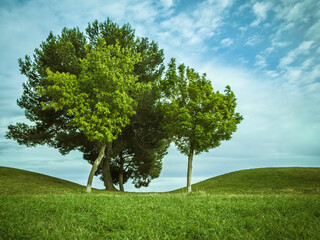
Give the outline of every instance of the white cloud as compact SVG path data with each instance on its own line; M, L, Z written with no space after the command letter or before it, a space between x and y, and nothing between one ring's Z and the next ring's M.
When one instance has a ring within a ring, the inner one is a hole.
M314 89L316 82L320 81L320 65L318 64L317 55L310 51L314 48L316 43L313 41L303 41L298 47L292 50L284 57L280 59L278 67L281 71L282 82L285 81L284 85L292 91L297 92L304 92L308 91L309 95L311 89ZM314 91L313 95L316 94Z
M320 39L320 20L319 20L316 22L307 30L306 35L311 38L311 39L315 41L319 41Z
M250 36L246 42L245 45L251 46L255 46L257 44L261 42L261 40L260 36L256 35L252 36Z
M296 20L302 17L303 8L303 4L302 3L298 3L294 5L290 10L286 16L289 21Z
M301 43L297 49L297 52L300 53L304 53L308 52L309 48L310 49L314 42L312 41L305 41Z
M263 54L258 54L257 56L256 54L255 61L256 59L255 63L255 67L256 66L260 68L264 68L268 65L267 64L265 56L261 55Z
M266 76L268 76L272 79L277 78L281 75L276 71L272 70L268 70L266 71L265 72Z
M279 65L282 69L283 68L290 64L294 61L294 54L288 54L287 56L280 59ZM291 53L293 53L292 51Z
M311 65L312 60L308 58L302 65L296 66L291 66L287 67L283 73L283 77L286 81L285 85L286 85L288 89L290 89L293 91L306 91L307 88L309 92L311 88L308 86L315 86L314 84L320 81L320 69L319 71L320 64ZM319 94L316 92L312 93L315 94ZM307 93L311 94L310 92Z
M158 30L158 34L160 37L160 42L164 42L164 47L168 49L173 49L174 52L177 48L177 47L181 50L182 47L194 47L196 52L202 51L206 49L205 45L203 45L203 41L207 39L211 38L217 33L217 29L223 24L222 20L224 16L225 10L232 5L232 1L226 0L213 1L207 0L209 1L203 1L198 4L195 4L195 9L190 12L181 12L174 16L169 17L165 20L160 23L160 29Z
M167 9L172 7L174 4L174 0L160 0L160 2L163 7Z
M290 51L285 57L281 58L279 62L279 66L280 68L284 68L291 64L292 63L296 60L298 56L304 54L304 55L308 53L314 42L312 41L304 41L295 49Z
M302 63L301 68L305 70L306 69L308 69L312 64L313 66L313 60L311 59L307 59Z
M239 10L239 12L241 12L252 7L251 1L250 3L249 1L247 2L242 5L240 5Z
M305 0L301 1L279 1L279 5L278 3L273 9L275 11L276 15L275 17L278 19L282 19L286 21L286 25L290 24L294 24L295 25L302 22L308 22L312 20L312 16L314 16L318 18L320 15L319 8L320 10L320 2L316 0Z
M271 47L269 47L264 51L268 54L269 54L279 49L279 48L283 48L289 45L290 45L290 43L285 41L281 42L283 41L278 41L274 39L272 41Z
M125 14L128 18L129 15L131 19L132 17L133 22L143 22L147 21L151 23L153 22L158 13L158 12L149 1L137 1L130 4L127 3Z
M258 2L253 5L253 11L257 18L254 22L251 23L251 27L252 25L253 27L259 25L261 21L265 20L267 18L267 14L269 10L270 10L272 6L270 2Z
M224 38L226 39L221 40L220 44L224 47L227 47L232 45L233 44L233 40L229 38Z
M307 22L311 20L311 16L314 14L309 14L313 12L313 11L317 11L318 8L319 10L320 5L319 1L313 0L305 0L303 1L299 1L292 7L290 8L289 6L287 13L282 17L284 17L289 21L298 22L296 21L303 22ZM314 13L317 14L317 12Z
M258 2L253 5L253 10L255 14L258 18L265 19L267 15L267 12L271 7L270 3L262 2Z

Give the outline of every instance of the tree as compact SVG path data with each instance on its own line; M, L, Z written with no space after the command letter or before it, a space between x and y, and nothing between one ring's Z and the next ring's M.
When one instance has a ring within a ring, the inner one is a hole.
M138 76L138 82L152 84L151 88L142 93L129 93L137 101L136 114L130 117L130 123L134 123L131 128L127 127L130 131L123 132L119 135L127 134L131 135L139 129L158 132L161 123L162 113L155 110L157 100L160 96L158 87L153 82L160 78L164 68L163 63L163 52L154 41L150 42L147 38L135 38L134 30L127 23L121 27L107 19L107 21L99 24L97 20L89 25L84 35L78 28L69 29L63 28L61 35L54 35L50 33L48 37L35 51L32 58L27 56L23 59L19 59L20 72L27 77L28 81L23 85L24 91L22 96L17 102L20 107L25 110L26 118L35 124L17 123L9 126L6 137L16 140L20 144L32 147L39 145L45 145L56 148L64 155L73 150L78 150L82 152L85 159L93 164L100 152L96 145L88 140L84 133L67 124L73 117L63 110L54 111L51 107L44 110L40 102L50 102L52 96L36 94L39 86L45 89L48 84L46 68L49 68L52 72L69 73L78 77L82 70L80 60L86 57L90 49L95 48L99 38L103 38L108 46L119 44L121 48L130 49L133 54L141 54L141 61L134 64L134 74ZM113 162L121 152L128 151L118 147L118 140L116 140L106 149L105 154L96 174L106 175L104 182L107 189L115 189L110 179L109 162L105 157L112 155ZM147 162L156 160L141 156L140 161L144 164L158 168L158 170L152 169L148 172L159 172L162 167L158 164L151 164ZM152 124L139 122L152 114L154 115ZM159 133L157 142L165 141L167 136ZM123 145L129 149L137 149L130 147L132 143ZM161 150L153 147L154 153ZM123 138L129 139L124 135ZM135 177L140 176L136 173Z
M170 107L170 113L171 119L176 119L168 125L174 132L174 136L173 140L180 152L188 156L187 185L188 192L191 192L191 174L192 170L193 156L219 146L223 140L230 140L233 132L237 130L237 124L239 124L243 118L240 114L235 112L236 104L236 99L234 94L231 90L230 86L226 86L224 94L214 91L210 81L206 79L205 73L201 77L193 68L186 67L182 64L176 68L175 59L171 59L165 77L162 82L164 93Z
M120 135L118 139L113 142L112 155L112 167L113 183L118 184L123 190L123 182L118 180L123 178L125 183L131 177L136 187L147 186L152 179L158 177L162 168L162 159L169 145L170 138L168 133L161 127L164 116L164 114L158 106L157 103L161 95L159 87L156 83L161 77L164 69L163 60L163 50L159 49L155 42L151 42L146 38L140 38L134 39L134 32L128 24L120 28L117 24L108 21L100 24L96 21L89 25L87 31L91 45L95 43L97 37L103 37L110 45L118 40L123 48L132 47L133 52L140 53L142 61L135 65L134 71L139 77L137 82L150 83L152 87L140 94L133 96L138 103L135 115L131 117L130 123ZM84 158L92 163L98 152L92 144L85 151ZM105 168L103 163L96 173L102 175L102 179L106 186ZM127 161L126 169L121 169L123 159ZM131 153L124 157L124 153ZM121 177L122 173L126 176Z
M130 121L129 117L135 114L134 108L136 103L134 99L130 97L130 92L140 91L144 85L137 83L138 78L133 72L134 64L140 60L140 54L133 55L129 49L124 49L117 45L111 45L107 46L104 39L99 38L96 47L88 50L87 56L80 61L81 72L78 77L69 73L52 72L47 68L48 80L49 84L46 88L40 87L38 94L42 96L50 96L52 99L48 102L42 102L43 110L50 109L54 109L56 112L61 110L67 113L71 118L67 124L73 127L84 134L90 142L94 142L99 150L99 154L94 163L88 179L86 191L91 193L91 187L94 174L101 161L104 156L106 147L110 148L120 132ZM112 156L108 156L106 160L110 163Z

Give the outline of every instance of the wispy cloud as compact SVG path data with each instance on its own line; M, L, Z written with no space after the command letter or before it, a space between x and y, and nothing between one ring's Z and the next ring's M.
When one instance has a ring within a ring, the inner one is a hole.
M254 36L250 36L245 43L245 45L252 46L254 46L260 42L261 42L261 37L257 35L252 35Z
M159 1L162 6L167 9L171 8L173 5L174 7L175 1L173 0L161 0Z
M319 20L316 22L307 30L306 35L311 38L311 39L315 41L319 41L320 39L320 17L319 15Z
M280 68L284 68L286 67L295 61L299 55L303 54L304 55L308 54L314 42L312 41L304 41L295 49L289 52L286 57L281 58L279 62L279 66Z
M233 40L229 38L224 38L226 39L222 39L221 42L220 42L223 47L228 47L232 45L233 44Z
M256 20L250 24L254 27L258 25L267 18L267 14L270 9L272 8L272 4L269 2L256 2L253 6L253 11L256 16Z
M260 68L264 68L268 65L266 59L264 55L260 54L257 54L259 55L256 55L255 60L255 66L259 67Z
M218 1L204 1L196 5L194 9L191 10L191 12L185 12L183 11L174 16L168 18L161 22L160 23L160 28L159 33L160 41L167 41L170 46L176 48L177 46L181 47L182 46L201 46L201 50L207 49L205 45L203 45L203 41L212 37L217 34L217 30L223 23L223 15L225 10L232 5L232 2L228 0L222 0Z

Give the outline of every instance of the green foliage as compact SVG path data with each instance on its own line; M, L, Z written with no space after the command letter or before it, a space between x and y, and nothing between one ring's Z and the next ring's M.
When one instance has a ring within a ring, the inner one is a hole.
M122 144L122 140L113 142L114 152L112 161L116 162L121 152L130 151L130 154L140 156L135 158L141 167L134 167L134 175L127 173L137 181L145 185L152 179L160 175L155 172L160 173L162 164L159 158L165 152L168 145L168 134L165 134L161 126L163 119L163 112L158 111L156 104L160 96L158 85L155 84L162 75L164 68L163 62L164 58L163 52L156 43L145 38L136 37L134 31L128 23L121 27L108 19L100 24L97 20L89 24L84 34L77 28L70 29L64 28L60 35L49 34L48 38L34 51L33 58L28 56L23 59L19 59L20 72L27 77L27 82L23 85L24 91L17 104L25 111L26 117L34 124L19 123L10 125L6 137L16 140L20 144L32 147L39 145L46 145L56 148L63 154L67 154L74 149L83 152L84 158L93 164L100 150L86 138L83 131L79 131L75 125L74 117L76 113L71 110L67 111L61 107L68 102L62 103L58 106L43 109L43 104L46 105L55 100L51 94L36 94L40 89L45 89L49 86L47 68L51 71L51 78L58 72L65 75L59 75L64 79L68 79L69 85L87 77L93 77L93 70L99 66L90 66L91 76L83 76L84 61L93 49L99 48L99 41L104 40L107 46L117 46L135 56L140 55L140 61L135 61L132 73L139 78L137 82L153 85L145 91L136 92L131 91L129 96L136 101L135 110L136 114L129 116L130 122L125 131L121 133L123 139L128 139L127 144ZM134 142L130 136L142 131L155 134L147 141L142 141L146 144L139 143L140 148L131 146ZM77 96L78 104L84 108L92 107L95 103L84 101L96 93L93 92L84 92ZM148 155L133 152L143 148L149 152L148 156L154 156L154 158L144 157ZM106 106L96 105L101 113L114 106ZM117 119L123 122L116 122L117 126L124 125L129 121L121 117ZM92 116L90 122L97 124L101 119ZM127 101L123 95L119 96L119 92L115 92L121 101ZM102 174L102 170L100 167L97 173ZM108 98L105 96L97 96L101 98ZM117 128L110 131L117 132ZM94 137L100 135L95 132ZM67 92L72 89L63 89ZM92 131L85 126L88 132ZM109 139L114 137L109 134ZM119 73L113 73L118 77ZM84 121L79 121L83 125ZM115 171L120 170L116 167Z
M222 140L230 140L233 132L235 132L239 123L243 119L241 115L235 112L236 103L236 99L234 94L231 90L230 86L226 86L225 95L214 91L210 81L206 79L206 74L200 76L194 69L181 65L177 68L174 58L169 64L165 79L161 83L165 95L169 100L169 109L172 120L170 126L175 135L174 142L180 151L188 156L192 150L197 154L219 146Z
M202 194L164 194L160 195L152 194L123 194L100 195L71 194L67 195L30 195L0 196L0 236L4 239L211 239L318 239L320 232L319 218L320 214L320 196L240 196L218 196Z
M42 103L44 110L52 108L56 111L64 110L72 118L69 123L72 126L78 127L87 136L90 141L103 143L110 142L116 139L122 128L127 125L130 121L129 117L135 113L134 109L136 102L130 97L129 92L139 91L143 88L142 84L137 83L138 77L133 74L134 64L140 60L140 55L132 55L129 49L124 49L117 45L107 45L103 39L99 39L96 47L90 50L86 57L80 61L81 72L78 77L69 73L54 73L47 69L49 85L47 88L40 88L39 93L43 96L49 96L52 100L47 103Z
M111 169L114 183L119 185L119 173L123 171L125 184L131 178L136 187L147 186L151 180L159 176L162 166L162 159L169 145L169 135L162 127L162 123L164 119L164 114L158 106L157 102L160 97L160 89L156 83L161 76L164 68L163 61L163 50L158 48L158 46L155 42L151 42L146 38L140 38L134 39L134 31L127 24L120 27L108 20L103 23L94 22L88 26L87 31L92 46L96 43L97 36L102 37L109 44L114 44L117 40L121 46L125 48L130 47L134 53L141 53L141 62L136 63L134 67L134 71L138 76L138 82L151 84L151 88L148 89L141 94L135 94L134 97L138 104L136 110L136 114L131 117L130 124L122 131L117 139L113 143ZM84 158L92 163L98 151L91 145L86 144L83 148ZM102 174L101 178L104 179L102 168L100 166L96 174ZM124 160L124 165L120 163L120 159Z

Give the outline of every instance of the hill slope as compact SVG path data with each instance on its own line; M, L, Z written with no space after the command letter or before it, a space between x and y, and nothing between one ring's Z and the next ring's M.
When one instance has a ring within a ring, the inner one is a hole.
M192 191L202 191L207 193L226 194L320 194L320 168L306 168L291 167L287 168L266 168L243 170L234 172L211 178L201 182L192 185ZM172 192L186 192L186 188L181 188Z
M261 168L255 169L243 170L234 172L211 178L201 182L192 185L193 192L203 192L215 194L320 194L320 168ZM41 194L52 193L56 194L77 193L83 193L85 189L84 186L64 180L37 173L13 168L4 167L0 167L0 194ZM186 192L186 188L182 188L171 192L173 193ZM109 191L98 190L94 189L93 192L106 193Z
M0 167L0 194L37 194L56 193L60 194L69 193L77 193L84 192L85 187L75 183L64 180L41 174L33 172L12 168L4 167Z

